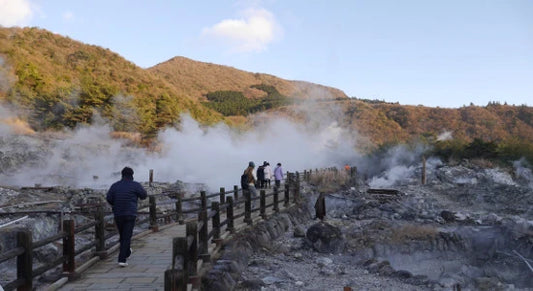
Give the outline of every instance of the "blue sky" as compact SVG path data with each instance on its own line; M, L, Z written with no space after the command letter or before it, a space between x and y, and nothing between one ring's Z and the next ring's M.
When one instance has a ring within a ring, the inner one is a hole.
M458 107L472 103L484 106L490 101L519 105L533 105L533 1L527 0L397 0L339 1L332 0L196 1L163 1L113 0L101 1L17 0L0 0L0 26L37 26L82 42L108 48L145 69L176 56L183 56L194 60L230 66L247 71L271 74L288 80L302 80L334 87L342 90L350 97L383 100L403 104L448 107Z

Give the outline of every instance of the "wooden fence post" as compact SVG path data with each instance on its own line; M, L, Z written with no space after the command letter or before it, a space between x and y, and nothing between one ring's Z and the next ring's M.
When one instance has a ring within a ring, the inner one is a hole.
M236 202L238 201L239 193L238 195L239 189L240 188L236 185L234 185L234 201Z
M286 184L285 184L284 201L284 207L288 207L290 202L289 199L290 199L289 195L291 194L289 194L290 188L289 182L288 180Z
M231 232L232 233L234 233L235 229L234 228L234 212L233 196L232 198L231 196L227 198L227 208L226 212L227 220L227 230Z
M274 187L273 198L273 209L275 212L279 212L279 196L278 187Z
M187 237L178 237L173 239L172 248L172 268L165 271L164 286L166 291L176 291L187 290L188 279L189 273L188 274L189 262L188 247ZM177 266L177 260L179 256L181 259L181 266Z
M103 259L107 257L107 253L105 247L105 224L104 209L101 205L96 208L95 217L95 241L96 243L95 248L96 250L95 255L99 257L101 259Z
M33 268L32 263L33 257L32 234L29 230L25 229L17 232L17 247L23 247L25 252L18 256L17 257L17 280L20 280L24 283L16 290L31 291L33 288Z
M184 272L179 270L173 269L169 269L165 271L164 276L164 290L167 291L176 291L187 290L187 284L188 278L185 277Z
M192 238L190 247L187 253L187 261L188 263L184 271L188 273L189 282L193 282L193 285L198 284L199 278L197 274L198 249L198 227L197 222L190 222L186 224L186 229L187 241L190 236Z
M184 220L182 204L182 199L181 195L178 195L177 200L175 203L176 211L176 219L180 225L184 224Z
M422 171L421 184L424 185L426 184L426 160L425 156L422 156Z
M220 220L220 203L218 202L212 202L212 211L214 211L215 212L212 218L213 239L213 243L214 242L218 245L220 245L221 241L220 237L221 233Z
M153 181L153 175L154 171L155 170L151 169L149 171L149 185L151 188Z
M297 171L295 175L295 186L296 186L294 202L296 203L300 198L300 175L298 171Z
M63 254L64 258L63 267L63 274L71 277L75 272L75 226L73 220L65 220L63 223L63 227L65 234L63 238Z
M208 250L209 241L208 235L209 237L208 228L208 215L207 210L202 210L198 218L198 220L202 222L202 226L199 231L199 241L198 239L199 245L199 258L203 260L204 263L209 262L210 258L210 256Z
M203 210L207 210L207 198L206 191L202 191L200 192L201 196L201 209Z
M220 187L220 204L224 204L226 199L225 198L225 189L224 187Z
M251 206L251 192L250 190L246 190L245 192L244 190L245 200L245 209L244 222L250 225L252 224L251 211L252 211Z
M353 186L357 186L357 167L353 166L350 169L350 184Z
M150 228L153 232L157 232L159 229L158 230L156 207L156 197L154 196L149 196L149 208L150 224Z
M262 218L266 220L267 219L266 210L266 194L265 190L261 190L260 193L260 214Z

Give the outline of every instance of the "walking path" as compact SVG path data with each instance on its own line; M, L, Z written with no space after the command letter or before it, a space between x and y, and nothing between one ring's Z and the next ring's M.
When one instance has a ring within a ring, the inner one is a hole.
M174 237L185 237L185 225L174 224L169 226L162 226L158 232L148 231L133 238L131 246L133 250L133 254L127 259L128 267L120 267L117 260L118 252L114 251L105 259L99 261L80 274L80 278L63 283L64 285L57 288L51 287L46 290L59 290L63 291L78 290L164 290L164 272L171 267L172 261L172 241ZM237 232L247 227L242 217L235 220L235 229ZM255 211L252 215L252 219L256 224L261 218L258 211ZM272 207L266 210L269 217L273 212ZM280 203L280 209L284 209L283 203ZM61 285L61 283L56 283L56 285ZM114 248L117 249L118 245Z
M57 290L164 290L164 272L171 267L172 261L172 237L185 236L185 229L184 225L176 225L172 226L139 238L132 240L132 246L133 252L130 258L128 258L128 267L122 267L118 266L117 258L118 252L111 253L106 259L100 261L81 274L81 278L69 282Z

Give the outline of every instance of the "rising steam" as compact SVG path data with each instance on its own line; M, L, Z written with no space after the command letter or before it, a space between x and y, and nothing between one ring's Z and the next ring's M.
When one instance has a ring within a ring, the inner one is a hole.
M155 152L149 152L141 148L128 146L125 141L111 138L112 128L106 124L80 127L59 137L22 136L11 130L11 126L4 123L0 129L0 152L15 158L0 174L0 185L32 186L36 184L47 185L64 185L79 187L105 188L118 179L120 170L125 166L134 167L136 180L147 181L149 170L154 169L154 180L161 182L174 182L178 180L189 182L205 183L210 189L215 190L219 187L231 187L239 182L240 175L250 161L260 164L267 160L273 166L278 162L282 163L285 170L292 171L341 165L355 159L359 156L354 147L354 135L342 128L333 119L316 121L311 127L282 118L266 119L253 130L243 133L238 133L224 124L206 128L201 126L187 114L181 117L180 130L169 128L159 133L158 140L162 150Z

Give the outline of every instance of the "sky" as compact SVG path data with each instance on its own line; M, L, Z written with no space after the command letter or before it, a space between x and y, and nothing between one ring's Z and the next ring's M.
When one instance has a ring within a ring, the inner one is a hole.
M160 1L116 0L112 1L0 0L0 26L31 26L43 28L85 43L108 48L141 67L148 68L176 56L183 56L194 60L229 66L250 72L271 74L284 79L306 81L342 89L349 97L381 100L403 104L454 108L471 104L484 106L491 102L533 106L533 1L527 0L370 0L366 1L304 0L281 1L277 0Z

